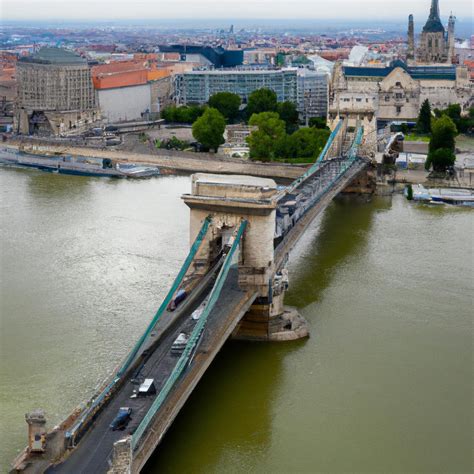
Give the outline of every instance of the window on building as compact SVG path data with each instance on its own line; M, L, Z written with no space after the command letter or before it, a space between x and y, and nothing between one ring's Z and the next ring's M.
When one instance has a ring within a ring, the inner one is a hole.
M395 86L396 84L396 87L402 87L402 86L401 82L396 82Z
M399 114L401 113L402 108L401 106L397 106L396 109L396 113Z

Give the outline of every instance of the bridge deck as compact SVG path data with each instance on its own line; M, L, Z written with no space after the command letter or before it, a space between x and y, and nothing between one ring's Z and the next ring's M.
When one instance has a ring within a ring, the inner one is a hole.
M212 361L256 298L256 293L242 291L238 285L238 268L232 265L227 276L218 277L220 284L224 283L220 296L214 306L207 306L209 313L208 320L194 354L187 365L180 365L184 371L171 387L171 391L161 400L154 396L135 398L130 398L137 385L132 383L130 370L106 404L99 410L93 423L85 433L77 446L61 464L50 467L48 473L104 473L109 469L110 459L115 442L135 432L132 472L139 472L147 461ZM354 177L367 166L367 161L356 159L355 155L344 163L344 159L316 163L313 171L294 184L290 191L282 194L278 207L281 235L275 241L275 262L277 269L283 265L288 254L311 222ZM164 387L176 367L179 357L171 354L171 346L181 331L188 334L199 328L190 316L193 311L207 298L212 289L214 276L219 268L217 267L198 283L197 287L175 313L165 312L143 346L148 348L145 363L138 368L133 377L154 379L157 393ZM108 427L122 406L132 407L132 419L125 431L113 431ZM143 358L143 349L133 357L136 365ZM162 404L150 409L156 399ZM149 420L144 416L158 410L154 417L149 414ZM227 270L231 261L229 257Z
M237 283L237 270L233 269L229 274L222 292L222 296L211 313L200 345L195 356L183 377L174 388L153 425L153 437L146 437L136 454L136 461L142 466L151 454L197 383L233 330L238 322L255 298L255 296L241 291ZM133 392L137 387L128 379L99 414L93 425L80 441L77 447L64 462L49 469L47 473L92 473L107 473L114 443L135 430L149 409L154 399L153 396L129 399ZM198 297L189 310L183 312L169 332L165 334L139 374L143 378L154 378L157 392L159 392L171 373L179 357L171 354L172 343L181 332L190 333L195 323L190 317L191 313L204 299L207 293ZM132 418L125 431L112 431L109 426L121 406L132 407Z

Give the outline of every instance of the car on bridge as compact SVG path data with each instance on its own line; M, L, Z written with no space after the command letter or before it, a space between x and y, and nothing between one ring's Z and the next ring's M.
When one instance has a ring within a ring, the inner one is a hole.
M114 419L110 425L110 427L113 431L125 429L131 419L132 408L128 407L121 407L118 412Z

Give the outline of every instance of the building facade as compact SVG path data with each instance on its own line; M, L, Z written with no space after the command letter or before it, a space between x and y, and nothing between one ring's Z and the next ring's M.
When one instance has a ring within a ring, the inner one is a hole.
M157 118L162 108L171 104L173 95L171 74L167 68L161 68L149 67L146 61L140 60L114 62L93 67L92 70L94 86L97 90L98 100L102 117L108 123L126 122L153 119Z
M349 117L352 126L359 119L366 120L379 128L393 121L401 121L412 122L416 121L421 105L425 99L429 100L432 108L444 109L450 104L459 103L463 111L467 111L473 104L473 91L467 68L443 65L431 66L408 66L401 61L395 61L388 67L345 67L341 64L337 64L332 80L329 103L329 121L333 123L340 117Z
M307 69L299 69L297 81L297 108L299 115L301 121L306 122L313 117L327 117L328 108L329 76L324 73L320 73Z
M19 133L26 134L55 135L73 135L85 130L99 118L96 97L91 76L91 72L86 60L72 52L58 48L43 48L34 54L20 59L17 64L18 95L15 110L15 117L14 130Z
M213 94L220 92L231 92L240 96L243 103L247 103L250 94L257 89L266 88L273 90L276 94L278 101L289 101L297 104L297 68L292 69L272 70L216 70L192 71L177 75L175 84L176 100L178 104L205 104Z
M446 63L451 64L454 58L455 30L455 17L451 14L449 19L447 32L440 19L439 0L432 0L429 16L427 21L423 28L419 41L418 47L415 49L414 26L414 20L413 15L409 15L408 41L407 60L415 60L419 63L433 64L434 63Z

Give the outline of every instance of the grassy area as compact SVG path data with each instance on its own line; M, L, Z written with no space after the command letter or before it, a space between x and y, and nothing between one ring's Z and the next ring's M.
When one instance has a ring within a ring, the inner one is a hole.
M414 142L412 141L428 142L430 141L430 137L425 135L420 135L413 133L405 135L405 140L407 141Z

